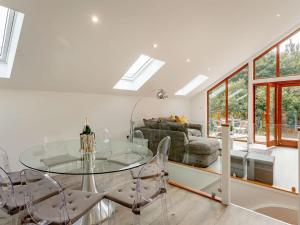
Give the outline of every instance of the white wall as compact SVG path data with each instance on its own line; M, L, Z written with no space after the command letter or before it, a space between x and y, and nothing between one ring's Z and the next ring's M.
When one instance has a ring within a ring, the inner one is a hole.
M205 135L207 134L206 130L207 130L207 107L207 98L206 91L202 91L191 99L191 121L195 122L200 123L203 125L203 134Z
M49 141L64 138L78 137L83 127L84 119L87 116L92 127L97 131L105 128L109 128L112 134L113 138L125 138L128 133L130 114L133 106L137 100L137 97L105 95L98 95L75 93L46 92L15 90L0 90L0 122L1 126L0 135L0 145L8 151L11 167L16 170L21 167L18 158L20 153L30 146L36 144L43 143L46 136ZM171 114L185 115L190 116L190 103L188 100L170 99L164 101L153 98L145 98L140 103L136 109L136 119L160 116L167 116Z

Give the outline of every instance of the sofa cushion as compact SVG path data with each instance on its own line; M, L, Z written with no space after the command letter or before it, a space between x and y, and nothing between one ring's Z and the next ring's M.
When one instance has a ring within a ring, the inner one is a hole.
M189 138L191 136L201 137L201 131L197 129L187 128Z
M197 140L191 141L190 142L186 147L189 154L196 154L200 155L211 154L219 150L220 148L220 144L217 140L208 138L198 137L197 136Z
M154 129L158 129L159 127L159 121L154 119L143 119L143 120L145 127L146 127Z
M189 142L197 141L200 140L200 137L189 135L188 134L188 138Z
M175 122L167 122L167 124L170 129L170 130L174 131L178 131L187 133L187 129L185 124L179 124Z
M198 167L207 167L209 166L218 159L218 157L219 153L217 151L213 153L205 155L191 154L189 156L187 164L190 165Z

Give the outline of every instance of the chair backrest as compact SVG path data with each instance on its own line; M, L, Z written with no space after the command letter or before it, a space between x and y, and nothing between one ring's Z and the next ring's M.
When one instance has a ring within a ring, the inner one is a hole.
M171 139L168 135L167 137L163 138L160 142L157 149L157 161L158 165L162 172L167 170L166 169L168 160L169 151L171 143Z
M7 210L6 206L9 201L11 204L16 206L15 202L14 187L11 179L7 173L4 169L0 167L0 208L3 209Z
M134 133L134 138L144 139L144 136L142 131L140 130L135 130Z
M21 177L26 183L24 191L24 199L28 214L30 216L34 223L48 224L48 222L51 222L51 218L47 219L44 217L48 214L45 212L45 208L40 205L44 203L41 201L50 197L57 196L51 202L51 206L47 206L50 215L56 218L60 218L60 224L68 224L70 220L68 212L66 206L66 198L63 190L59 183L57 182L47 174L44 174L38 171L26 169L21 172ZM42 179L38 181L32 181L32 176L40 177Z
M109 130L110 129L105 128L103 131L103 142L106 143L110 143L111 141L111 134Z
M165 192L166 190L166 182L165 178L166 166L168 159L168 155L170 147L171 142L171 138L168 136L161 140L158 146L157 153L147 164L142 167L139 173L138 177L136 181L136 188L135 186L136 194L135 203L139 203L142 200L149 202L151 202L160 194ZM154 164L158 169L159 174L160 172L160 176L156 176L151 180L151 184L146 180L148 179L142 179L143 175L147 168L151 167ZM139 208L136 204L132 204L134 208L138 207ZM149 195L149 193L154 193L154 195Z
M10 172L10 168L9 163L8 155L4 148L0 147L0 167L6 171L6 172Z
M133 142L136 144L141 145L143 146L144 144L143 139L144 141L144 136L142 131L140 130L135 130L133 134Z

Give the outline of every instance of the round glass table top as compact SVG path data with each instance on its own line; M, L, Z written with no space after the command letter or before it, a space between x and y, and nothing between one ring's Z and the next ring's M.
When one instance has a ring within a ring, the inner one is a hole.
M151 150L141 144L131 143L127 141L118 141L114 140L105 143L103 140L96 140L96 151L88 155L84 154L80 151L80 140L66 140L33 146L24 151L20 155L20 162L26 167L48 173L65 174L76 175L99 174L115 172L127 170L135 168L145 164L154 156Z

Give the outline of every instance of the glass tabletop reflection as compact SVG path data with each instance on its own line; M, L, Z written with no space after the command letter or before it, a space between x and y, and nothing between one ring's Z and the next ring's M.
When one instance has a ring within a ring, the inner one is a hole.
M93 166L92 170L86 170L84 164L84 155L80 150L80 140L65 140L32 146L20 154L20 162L26 167L44 172L50 173L76 175L97 174L102 174L127 170L135 168L145 164L153 157L152 151L142 145L125 141L113 140L110 142L105 143L101 140L96 140L96 151L89 156L93 158Z

